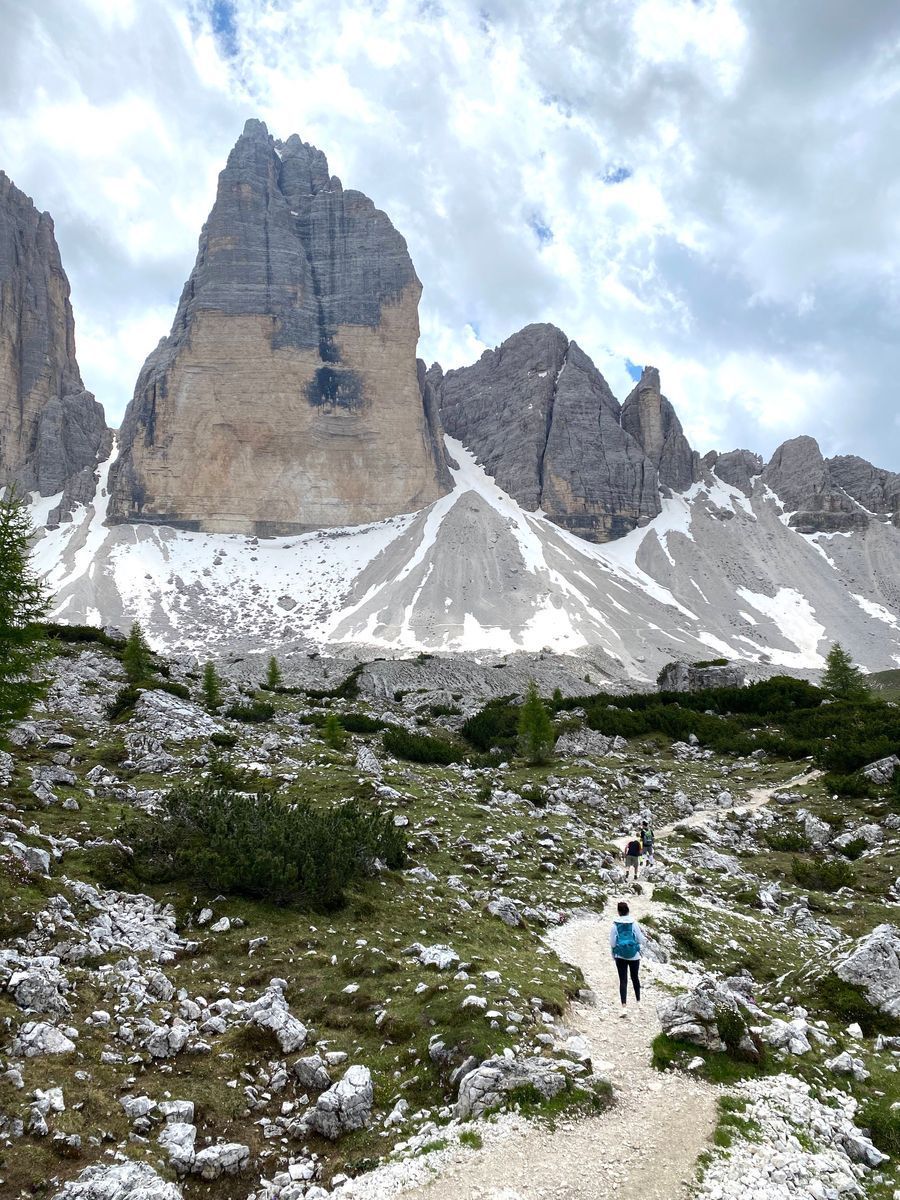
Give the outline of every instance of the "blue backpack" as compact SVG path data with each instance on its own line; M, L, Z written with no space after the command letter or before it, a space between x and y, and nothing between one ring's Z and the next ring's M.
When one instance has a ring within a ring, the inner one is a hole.
M616 938L613 953L614 957L626 959L632 959L638 957L640 950L640 944L636 932L634 924L630 921L626 923L616 921Z

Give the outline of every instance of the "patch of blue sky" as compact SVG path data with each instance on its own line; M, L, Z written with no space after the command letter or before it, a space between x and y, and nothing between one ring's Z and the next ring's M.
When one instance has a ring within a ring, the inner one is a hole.
M553 232L552 228L543 218L540 214L532 214L528 220L529 226L535 234L541 246L547 245L553 241Z
M631 168L621 165L607 169L602 178L604 183L611 185L619 184L630 178L634 174Z
M238 52L238 36L236 10L233 0L212 0L209 4L209 14L211 27L221 50L228 57L235 57Z
M630 359L626 358L625 361L626 370L633 381L638 382L640 379L643 371L642 367L632 362Z

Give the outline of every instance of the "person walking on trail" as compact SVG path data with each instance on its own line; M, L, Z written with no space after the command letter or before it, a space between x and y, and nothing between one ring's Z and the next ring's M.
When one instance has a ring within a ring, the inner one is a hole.
M627 880L629 870L633 869L634 873L634 880L637 881L639 872L640 860L643 848L640 840L636 832L627 843L624 850L624 856L626 875Z
M645 822L641 828L640 837L647 865L654 866L654 843L655 841L653 831L649 824Z
M610 933L610 946L618 974L621 1006L620 1016L624 1019L627 1015L628 978L629 974L636 1003L640 1007L641 990L639 973L642 949L646 944L646 936L636 920L631 917L628 902L620 901L617 906L617 916L614 921Z

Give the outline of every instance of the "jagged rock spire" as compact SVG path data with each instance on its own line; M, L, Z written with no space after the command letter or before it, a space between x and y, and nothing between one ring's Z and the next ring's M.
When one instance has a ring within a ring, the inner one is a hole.
M699 460L684 435L681 424L671 403L661 393L659 371L654 367L644 367L641 378L622 406L622 426L641 446L647 457L656 467L660 485L676 491L684 491L699 478Z

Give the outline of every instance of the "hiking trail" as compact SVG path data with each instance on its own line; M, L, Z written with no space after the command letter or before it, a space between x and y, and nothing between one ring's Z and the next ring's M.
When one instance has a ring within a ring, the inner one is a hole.
M627 1019L620 1018L617 978L609 950L609 930L620 894L611 895L602 913L576 917L547 935L546 941L562 959L580 967L597 1000L594 1004L572 1003L565 1022L588 1040L595 1072L608 1078L614 1087L615 1103L599 1116L558 1121L554 1131L537 1123L499 1140L486 1136L483 1150L455 1148L442 1153L440 1174L413 1186L383 1177L380 1191L349 1187L346 1195L370 1198L399 1195L400 1200L675 1200L687 1196L699 1155L709 1146L717 1116L717 1089L698 1078L672 1071L662 1075L651 1066L652 1042L660 1030L655 1006L668 995L667 983L677 992L691 985L687 971L644 959L641 969L642 1005L637 1012L630 994ZM734 806L741 813L768 804L775 792L813 777L808 771L782 784L751 789L749 803ZM652 885L644 884L644 894L632 895L624 888L632 913L639 921L652 910ZM676 824L696 824L717 816L716 810L703 810L657 831L657 836L670 834Z

